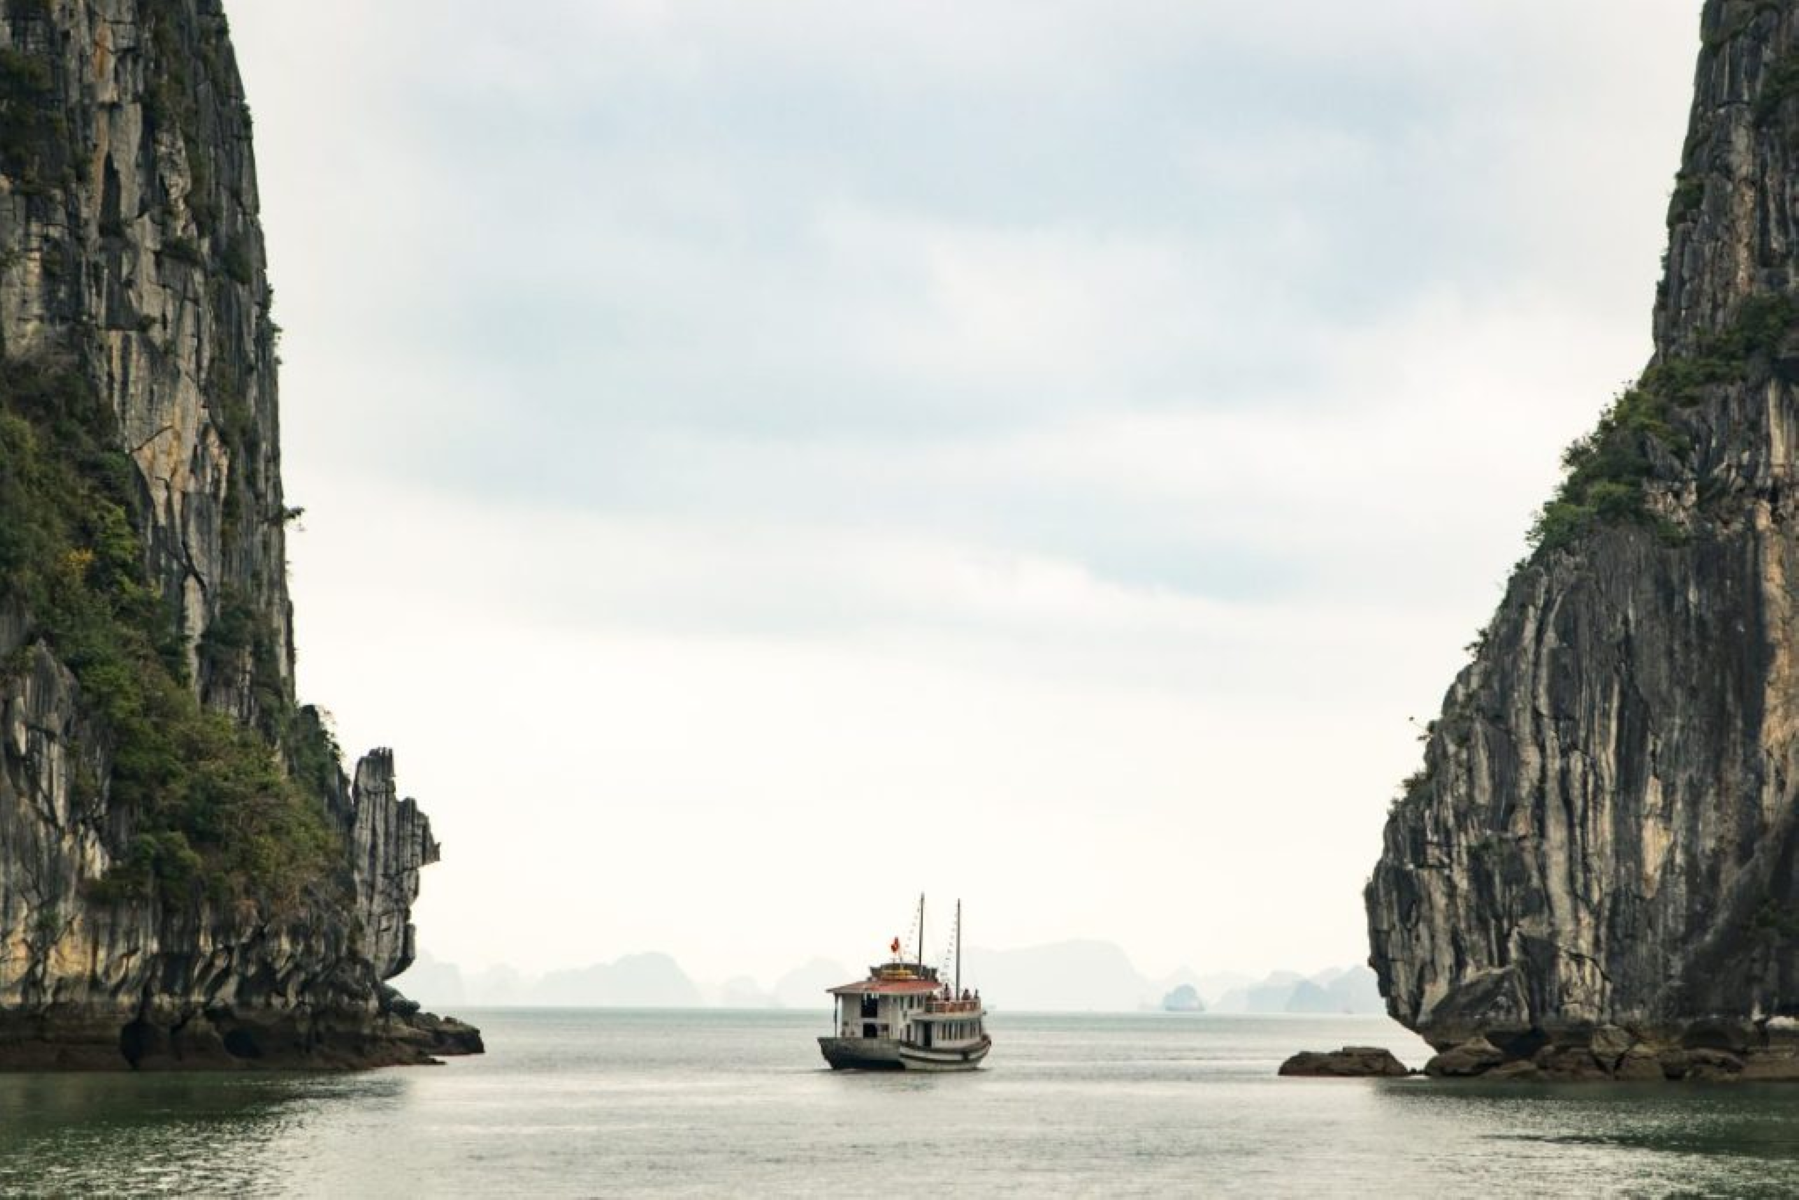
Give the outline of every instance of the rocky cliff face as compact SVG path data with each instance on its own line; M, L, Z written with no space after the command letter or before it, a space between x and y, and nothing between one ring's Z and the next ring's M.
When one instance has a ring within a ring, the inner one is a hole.
M409 907L438 848L417 805L397 797L390 752L372 753L347 779L316 713L296 706L283 532L291 516L281 489L275 349L247 108L218 0L0 0L0 734L0 1065L116 1066L399 1062L480 1047L474 1031L422 1015L382 984L414 956Z
M1792 487L1799 442L1799 8L1791 1L1707 0L1692 122L1669 217L1671 241L1655 312L1656 353L1640 384L1619 399L1592 436L1569 450L1567 483L1545 508L1532 557L1522 565L1429 734L1424 767L1397 799L1367 896L1372 958L1393 1015L1440 1047L1442 1072L1666 1077L1726 1073L1799 1075L1799 592L1799 498Z

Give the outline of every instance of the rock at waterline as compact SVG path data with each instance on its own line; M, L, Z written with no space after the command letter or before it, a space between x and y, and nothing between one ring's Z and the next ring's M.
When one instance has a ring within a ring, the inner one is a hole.
M1482 1074L1507 1061L1507 1056L1484 1038L1473 1038L1433 1057L1425 1067L1426 1073L1434 1077L1469 1077Z
M1333 1052L1301 1052L1288 1059L1279 1069L1279 1075L1286 1077L1324 1078L1385 1078L1409 1076L1412 1072L1389 1051L1378 1047L1346 1047Z

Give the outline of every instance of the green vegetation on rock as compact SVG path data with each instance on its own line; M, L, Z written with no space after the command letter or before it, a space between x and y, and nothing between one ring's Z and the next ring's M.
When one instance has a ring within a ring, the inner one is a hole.
M1743 381L1754 363L1776 352L1799 319L1799 296L1766 294L1746 301L1730 328L1702 338L1691 355L1669 357L1645 371L1639 382L1616 398L1592 433L1571 444L1563 454L1564 479L1555 497L1544 505L1528 537L1540 553L1566 547L1595 526L1633 521L1655 524L1666 539L1678 543L1685 533L1667 523L1652 520L1644 487L1655 475L1658 458L1679 460L1692 453L1690 439L1678 428L1678 412L1702 404L1709 388Z
M1670 203L1667 220L1670 229L1677 227L1702 208L1707 185L1703 175L1683 173L1677 177L1676 184Z
M108 804L131 815L134 834L112 872L93 889L101 900L156 897L175 908L206 898L221 902L255 901L280 910L327 880L342 851L322 799L336 787L337 751L316 712L294 713L278 676L257 683L259 701L267 684L273 691L260 734L202 707L190 686L178 616L146 578L138 529L136 469L116 446L110 411L71 359L0 362L0 589L29 615L33 631L72 672L110 755ZM230 598L201 647L202 655L222 655L239 641L255 655L259 621L247 603ZM284 771L272 733L287 745L293 771Z
M1529 534L1532 544L1547 552L1568 545L1596 523L1640 519L1646 514L1643 485L1652 476L1651 446L1657 444L1677 452L1685 448L1684 439L1668 422L1667 399L1659 390L1641 383L1618 396L1602 416L1597 429L1569 446L1562 459L1566 474L1556 497L1544 506Z
M51 67L46 60L7 47L0 50L0 171L28 195L44 195L65 179L68 158L66 121L57 99Z
M1754 107L1754 114L1757 124L1765 126L1774 122L1779 116L1787 100L1799 93L1799 56L1788 56L1775 62L1767 68Z

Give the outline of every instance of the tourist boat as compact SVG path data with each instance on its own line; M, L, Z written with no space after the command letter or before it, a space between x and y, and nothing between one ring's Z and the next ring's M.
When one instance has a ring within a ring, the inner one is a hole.
M923 964L924 897L919 902L919 946L914 959L903 958L900 938L892 940L890 962L872 967L866 980L833 988L835 1036L819 1037L820 1051L833 1069L878 1070L961 1071L978 1068L992 1047L984 1028L984 1011L979 993L961 989L961 913L958 901L955 929L955 976L948 984L940 980L938 970Z

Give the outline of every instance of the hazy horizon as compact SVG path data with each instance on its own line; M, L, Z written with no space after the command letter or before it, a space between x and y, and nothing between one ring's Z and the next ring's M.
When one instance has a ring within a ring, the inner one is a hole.
M1244 5L924 4L900 10L801 2L741 8L688 0L538 1L498 21L490 4L241 1L230 14L252 108L284 366L282 447L289 502L307 510L290 544L302 697L328 702L347 752L387 744L446 847L415 911L424 946L457 963L551 971L657 946L713 980L820 955L851 962L900 933L917 892L967 901L972 942L1024 946L1085 937L1117 942L1149 975L1363 959L1361 896L1393 789L1418 763L1417 725L1432 718L1557 476L1559 454L1649 357L1649 315L1699 32L1688 0Z
M1372 970L1364 963L1336 964L1309 970L1282 967L1252 975L1183 968L1159 976L1144 972L1113 942L1082 940L1027 947L967 947L960 985L983 991L989 1004L1016 1012L1132 1012L1161 1010L1173 992L1184 985L1192 987L1213 1015L1296 1013L1386 1014ZM503 963L472 971L422 950L417 963L394 981L410 998L443 1012L494 1007L769 1008L828 1010L828 989L863 978L866 965L817 957L801 962L772 965L757 977L707 978L688 971L675 956L656 950L636 951L613 960L533 974ZM957 979L952 961L927 954L927 966L938 966L945 980Z

